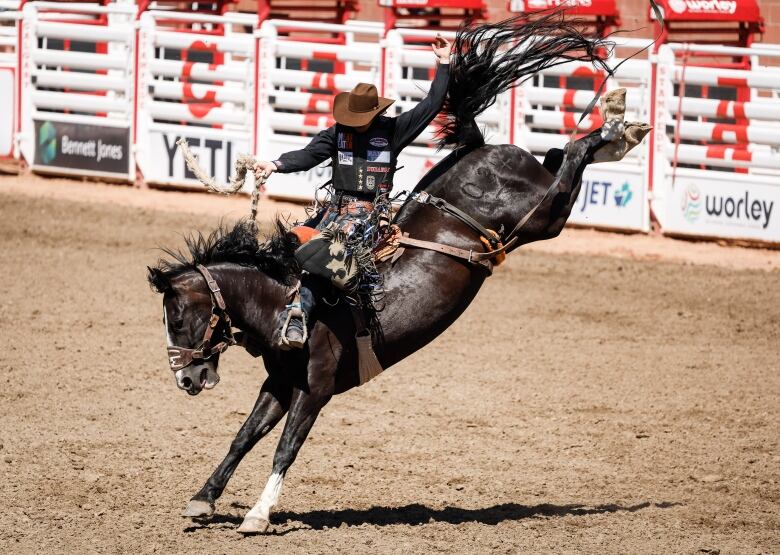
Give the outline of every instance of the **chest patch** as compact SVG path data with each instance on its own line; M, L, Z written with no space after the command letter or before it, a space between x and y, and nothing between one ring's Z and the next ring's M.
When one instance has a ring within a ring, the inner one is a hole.
M348 152L338 151L338 163L341 165L353 165L353 152Z
M352 133L344 132L339 132L337 139L337 145L338 149L352 150Z
M390 163L390 154L391 154L389 150L367 150L367 160L371 162L382 163Z
M369 143L373 146L379 148L383 148L385 147L389 144L387 139L380 137L377 137L370 139Z

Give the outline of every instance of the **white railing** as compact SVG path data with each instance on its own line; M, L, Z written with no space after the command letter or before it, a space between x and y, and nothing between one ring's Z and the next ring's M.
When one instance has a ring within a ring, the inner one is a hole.
M595 88L599 86L605 75L590 65L579 63L567 63L544 71L513 91L513 142L536 155L540 160L550 148L563 148L576 125L578 133L590 132L601 127L602 119L598 106L577 125L583 109L593 100ZM643 231L649 230L648 189L647 169L649 165L649 149L646 142L633 150L621 162L591 165L585 170L581 191L569 220L576 224ZM626 121L650 122L651 64L645 59L633 59L621 65L614 77L609 82L607 89L627 87L626 103L627 107ZM623 39L618 48L634 51L646 45L648 41ZM615 51L607 61L613 68L621 61ZM580 88L571 87L570 82Z
M0 110L0 159L18 158L18 151L15 140L17 85L17 57L18 23L22 17L19 8L21 2L17 0L0 0L0 96L5 104L5 109Z
M255 42L252 34L244 29L254 27L255 16L241 14L213 15L152 10L141 14L138 38L138 81L137 134L138 166L145 180L150 183L200 186L188 170L175 142L185 136L207 172L226 182L239 153L251 152L254 126ZM203 24L211 28L207 31L198 30ZM253 186L250 179L247 187Z
M381 94L381 77L382 51L380 41L383 31L382 27L355 22L342 25L270 20L263 23L256 33L258 44L258 107L256 116L257 144L256 152L261 159L273 160L286 151L303 148L315 134L333 124L331 113L334 94L352 89L359 82L375 83ZM291 174L276 174L267 184L269 195L280 198L311 199L316 189L330 179L331 171L328 159L310 171ZM304 31L336 34L341 43L319 43L279 35L282 30L286 32Z
M780 58L780 46L762 45L752 48L674 44L660 47L656 65L655 123L656 127L653 172L653 208L664 232L672 234L722 237L780 242L780 216L773 209L780 201L780 100L780 70L762 65L761 60L769 57L776 63ZM674 51L685 53L702 52L727 56L751 55L751 69L745 70L686 67L683 56L675 58ZM718 93L721 98L700 98L688 94L698 88L689 85L704 85Z
M316 133L332 124L332 96L361 82L375 83L381 95L397 100L388 113L394 115L413 108L427 93L435 64L433 53L409 40L436 33L415 29L395 29L386 34L381 24L354 21L343 25L289 21L265 21L258 30L255 16L233 13L218 15L152 10L136 18L136 6L129 2L107 5L29 1L20 13L18 1L0 0L0 91L14 109L0 112L0 157L22 155L36 170L135 179L137 167L149 183L195 184L174 144L179 137L187 137L205 169L225 181L237 155L246 151L271 161L286 151L303 148ZM780 155L780 45L758 44L749 48L670 44L651 57L633 59L622 66L607 88L627 87L627 119L652 123L655 133L621 162L589 166L571 219L572 223L645 231L649 229L649 206L666 233L780 242ZM477 120L490 142L514 143L541 158L550 148L562 148L604 74L587 65L573 63L551 68L502 97ZM410 189L445 153L432 148L438 126L434 121L400 157L395 190ZM269 182L270 195L305 200L331 176L327 161L306 173L274 176ZM749 70L686 65L686 53L749 58ZM620 39L610 65L647 44L646 40ZM602 117L597 109L577 127L580 134L599 127Z
M130 180L134 177L135 165L132 149L132 131L134 92L134 24L135 6L122 4L99 5L46 2L33 2L25 5L20 25L21 39L19 43L21 62L20 82L22 94L19 141L21 152L35 170L51 172L103 176Z

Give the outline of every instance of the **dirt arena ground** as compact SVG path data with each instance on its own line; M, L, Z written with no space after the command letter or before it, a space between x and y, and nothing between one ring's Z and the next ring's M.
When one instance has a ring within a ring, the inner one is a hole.
M192 522L177 515L220 460L252 404L265 374L262 364L237 349L222 357L220 386L192 399L176 388L166 364L160 300L145 283L145 267L157 259L156 245L179 245L183 231L211 228L223 213L243 214L247 200L146 191L27 177L0 177L0 249L2 253L0 433L0 552L5 553L375 553L463 552L468 553L780 553L780 277L778 253L572 230L554 241L513 255L494 275L461 320L433 344L361 388L334 399L324 411L288 476L270 535L244 538L234 530L265 484L280 427L258 445L239 468L210 521ZM265 203L263 216L294 207Z

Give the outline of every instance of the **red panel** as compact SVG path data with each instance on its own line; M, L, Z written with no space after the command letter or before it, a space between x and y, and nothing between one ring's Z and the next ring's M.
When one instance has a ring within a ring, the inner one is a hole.
M511 11L519 13L532 13L560 6L568 6L567 13L572 15L583 16L618 16L618 11L615 0L516 0L508 2Z
M762 21L758 4L756 0L657 0L658 5L663 8L664 16L667 21L738 22L752 23Z
M485 1L480 0L392 0L386 3L380 0L380 5L385 7L404 8L443 8L466 9L486 9Z

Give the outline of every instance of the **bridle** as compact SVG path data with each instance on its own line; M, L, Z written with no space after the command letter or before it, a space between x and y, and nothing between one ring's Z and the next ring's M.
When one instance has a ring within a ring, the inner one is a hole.
M196 362L207 360L216 353L222 353L237 342L233 334L231 321L226 311L226 305L218 284L205 266L199 264L195 266L197 270L205 279L209 289L212 307L210 318L202 339L198 346L194 349L170 345L167 349L171 371L175 372ZM225 335L223 340L212 346L211 341L213 334L221 321L224 325Z

